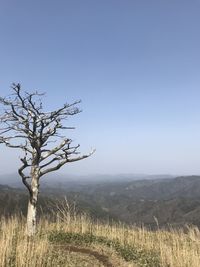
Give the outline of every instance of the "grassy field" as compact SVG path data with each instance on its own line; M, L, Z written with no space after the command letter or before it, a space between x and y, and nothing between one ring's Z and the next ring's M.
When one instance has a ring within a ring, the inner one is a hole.
M146 229L127 226L123 224L94 222L85 215L70 214L67 210L58 210L56 222L50 222L46 219L39 221L37 235L33 238L27 238L25 231L25 219L19 217L15 217L8 219L1 219L0 226L0 266L5 267L12 267L59 266L81 267L88 266L107 266L91 254L70 251L64 247L67 245L72 245L79 248L86 248L90 250L106 256L112 266L142 266L157 267L161 266L172 267L200 267L200 231L195 227L188 227L186 232L180 229L171 231L159 230L153 232Z

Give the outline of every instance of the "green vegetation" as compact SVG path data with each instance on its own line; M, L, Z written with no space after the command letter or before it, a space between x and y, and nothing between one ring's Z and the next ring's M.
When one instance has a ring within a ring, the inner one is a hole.
M154 251L150 251L142 249L138 249L137 247L125 244L120 244L120 241L116 240L111 240L105 237L101 236L96 236L89 233L79 234L81 233L76 233L68 232L70 233L60 232L52 232L49 236L49 240L54 243L65 244L72 244L80 246L84 246L86 245L88 246L94 243L105 245L105 246L110 247L116 251L121 257L127 261L134 261L139 266L144 267L142 266L155 267L161 267L158 255Z

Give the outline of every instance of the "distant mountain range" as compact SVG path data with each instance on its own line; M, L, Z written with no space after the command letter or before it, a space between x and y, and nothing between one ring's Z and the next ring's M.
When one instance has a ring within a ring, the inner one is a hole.
M173 226L182 226L186 224L194 224L200 227L200 176L170 177L172 176L143 176L137 177L133 175L120 175L116 177L112 176L76 177L71 177L68 179L61 175L60 177L47 177L41 184L40 204L47 213L48 209L47 200L63 199L66 195L69 201L75 201L79 210L87 212L92 216L96 218L105 219L111 218L111 219L123 221L130 224L144 225L153 228L157 227L157 220L160 227ZM4 183L20 185L20 188L14 188L7 185L0 186L0 214L10 214L16 210L23 210L23 214L26 214L27 198L27 193L24 187L21 187L21 180L17 184L12 176L4 176Z
M123 221L130 223L144 224L154 228L156 224L155 220L158 220L160 226L166 226L167 224L179 226L187 223L191 223L200 226L200 176L189 176L187 177L178 177L173 179L141 180L129 182L113 183L101 185L95 188L91 186L89 186L83 190L91 195L96 202L98 203L113 216Z
M42 178L42 185L50 187L61 187L70 185L70 187L73 183L75 185L80 184L78 185L86 184L90 183L95 184L99 182L106 182L106 181L110 182L131 181L143 179L147 180L156 179L161 179L172 178L175 176L162 174L161 175L157 175L135 174L119 174L115 175L105 174L81 175L63 174L55 172ZM1 174L0 177L0 184L4 185L2 184L8 185L14 187L19 187L23 186L21 180L20 176L16 173L17 174L14 173L10 174Z

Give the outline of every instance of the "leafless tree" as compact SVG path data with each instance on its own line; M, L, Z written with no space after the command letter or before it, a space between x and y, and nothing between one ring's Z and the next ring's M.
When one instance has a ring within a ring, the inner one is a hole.
M80 113L80 109L76 106L81 102L79 101L74 102L71 104L65 104L60 108L56 110L44 113L41 98L44 95L37 92L38 91L31 93L22 91L20 84L13 84L12 86L13 94L4 98L0 97L0 104L4 106L4 110L0 116L0 143L5 144L7 147L20 149L24 152L20 159L22 164L18 171L23 183L29 192L29 199L27 215L27 232L30 237L36 233L36 217L40 178L46 174L57 170L68 163L81 160L86 158L93 154L95 150L92 150L88 155L80 155L78 151L79 145L74 146L71 139L63 137L61 134L64 130L74 128L64 126L65 120L74 115Z

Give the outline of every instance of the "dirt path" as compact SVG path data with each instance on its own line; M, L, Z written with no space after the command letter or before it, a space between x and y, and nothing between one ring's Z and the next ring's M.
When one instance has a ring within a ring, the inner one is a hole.
M54 245L54 247L58 249L58 248L68 250L66 251L72 252L76 252L86 254L94 257L101 263L106 267L116 267L109 261L109 257L94 250L87 248L83 248L71 245Z

